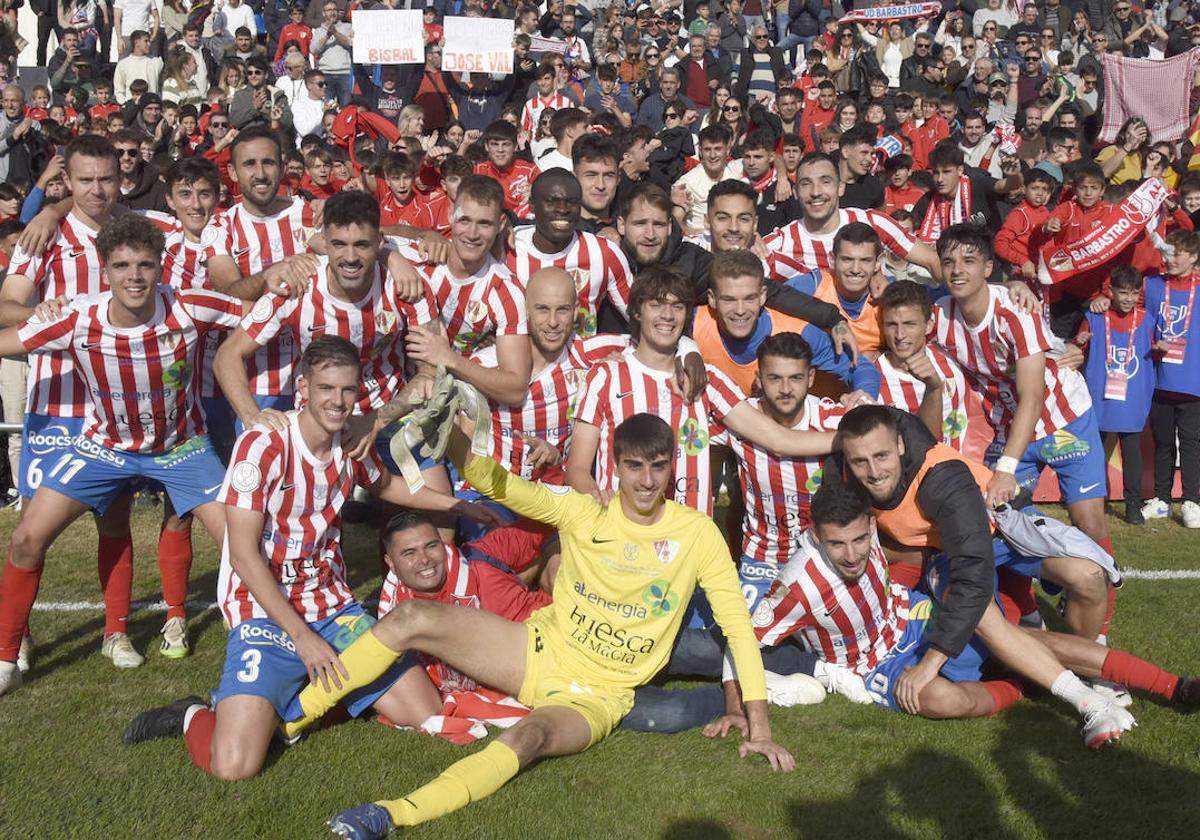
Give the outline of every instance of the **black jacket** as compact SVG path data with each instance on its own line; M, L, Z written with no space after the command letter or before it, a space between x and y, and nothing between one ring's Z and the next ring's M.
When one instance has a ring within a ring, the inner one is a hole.
M171 212L166 200L166 190L154 167L144 163L141 167L139 180L134 190L128 193L121 193L117 198L117 204L133 210L154 210L162 212Z
M942 540L942 547L949 560L949 585L942 599L930 641L931 646L953 659L965 648L994 595L994 555L991 531L983 498L972 473L961 461L949 461L930 468L917 491L917 502L924 515L938 526ZM873 503L875 510L892 510L900 503L924 463L926 454L936 441L917 417L898 409L890 409L896 417L905 448L902 464L902 477L892 499L884 503ZM858 482L845 468L841 453L833 453L824 469L824 480Z

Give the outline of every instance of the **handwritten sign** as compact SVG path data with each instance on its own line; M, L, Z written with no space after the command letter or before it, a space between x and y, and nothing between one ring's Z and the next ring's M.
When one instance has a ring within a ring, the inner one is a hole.
M513 47L514 21L489 18L452 16L443 19L445 41L442 59L442 70L446 72L472 72L507 75L513 73Z
M353 62L363 64L419 64L425 62L423 17L421 10L358 10L353 13Z

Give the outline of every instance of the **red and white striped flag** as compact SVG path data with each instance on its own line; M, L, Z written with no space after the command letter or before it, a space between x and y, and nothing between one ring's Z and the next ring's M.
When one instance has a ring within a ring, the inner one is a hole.
M1106 53L1099 56L1104 74L1105 96L1104 119L1098 140L1105 143L1113 142L1125 121L1134 116L1141 116L1145 121L1151 138L1156 141L1175 141L1184 137L1190 122L1189 97L1186 92L1191 91L1195 72L1200 61L1200 49L1195 49L1171 58L1159 60L1121 57Z

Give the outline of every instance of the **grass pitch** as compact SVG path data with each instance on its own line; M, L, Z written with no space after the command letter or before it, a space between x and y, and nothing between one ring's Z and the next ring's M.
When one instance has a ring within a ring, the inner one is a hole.
M761 760L739 760L735 738L715 743L694 732L675 736L618 733L584 754L543 763L480 803L410 833L419 838L826 838L1194 838L1200 806L1200 716L1188 717L1140 696L1132 709L1141 724L1115 747L1098 753L1084 749L1076 717L1056 700L1027 700L993 719L934 723L830 697L820 706L772 710L774 737L796 755L798 771L774 775ZM182 741L158 741L128 749L119 742L126 721L142 709L216 687L226 637L217 611L191 617L192 657L172 662L156 654L162 614L142 608L131 617L129 632L140 650L150 649L145 667L119 672L99 655L102 611L35 611L32 623L39 653L26 687L0 701L0 838L317 838L328 816L357 802L401 796L468 751L425 735L391 731L367 720L328 729L275 756L260 776L237 784L218 783L192 767ZM1200 580L1129 580L1120 593L1112 642L1176 671L1200 672L1200 634L1196 633ZM1132 529L1110 518L1120 562L1125 569L1200 569L1200 534L1166 521ZM83 519L52 548L40 600L99 602L95 571L95 529ZM158 601L156 511L135 513L135 601ZM346 552L357 594L369 598L379 585L372 534L365 527L348 527ZM198 526L191 599L211 602L216 585L216 550ZM0 539L6 540L16 515L0 511Z

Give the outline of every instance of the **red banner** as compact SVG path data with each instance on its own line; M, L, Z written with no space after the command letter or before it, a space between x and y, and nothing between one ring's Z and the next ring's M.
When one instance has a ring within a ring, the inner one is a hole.
M1138 237L1152 220L1170 191L1161 180L1154 178L1146 181L1117 206L1113 207L1098 225L1077 242L1062 246L1049 243L1043 247L1039 256L1038 277L1042 284L1051 285L1102 265L1115 257Z
M852 10L840 19L838 23L850 23L872 21L885 21L924 17L932 17L942 14L943 6L939 0L932 0L932 2L927 2L889 6L879 6Z

